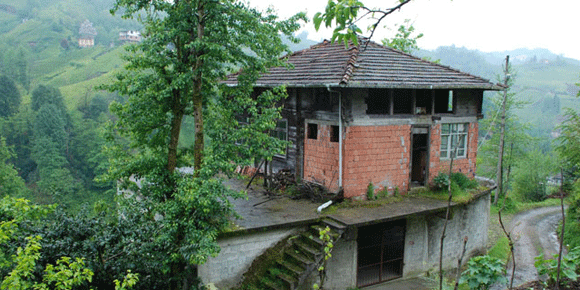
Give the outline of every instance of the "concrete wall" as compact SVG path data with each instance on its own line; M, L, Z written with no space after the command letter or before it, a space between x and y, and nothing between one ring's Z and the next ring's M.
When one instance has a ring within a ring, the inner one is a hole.
M443 257L444 269L453 269L457 267L457 260L463 248L463 240L467 236L466 254L463 260L464 265L474 255L485 252L487 241L490 201L490 194L485 194L469 204L455 207L452 211L452 216L448 223L444 247ZM445 220L445 212L437 214L407 217L404 257L403 279L423 275L428 272L437 272L439 267L439 258L440 240ZM325 285L329 289L347 289L356 286L357 272L357 243L355 238L354 240L342 240L337 243L328 262L327 269L327 275L328 279ZM305 286L318 282L317 273L313 273Z
M241 281L243 275L249 268L254 260L261 255L264 251L290 235L296 232L296 229L280 229L266 232L254 233L228 238L219 239L218 242L221 250L218 256L213 258L209 258L205 264L198 266L198 275L204 284L213 283L220 289L228 289L234 286Z
M443 257L444 269L456 268L458 258L461 253L463 245L463 239L467 236L466 253L463 263L467 262L469 257L486 251L489 217L490 195L486 194L470 204L456 207L452 210L452 216L447 226ZM418 216L407 218L407 233L405 241L404 277L411 277L423 274L429 271L438 271L439 263L440 240L445 220L444 211L441 215Z
M204 283L214 283L220 289L228 289L240 282L243 274L247 271L254 259L281 240L302 229L282 229L260 233L256 233L230 238L222 239L218 242L222 250L218 257L209 259L207 263L198 267L198 274ZM466 256L462 262L466 263L471 256L485 251L489 219L490 195L486 194L466 205L460 205L453 208L451 218L448 223L444 249L444 269L451 269L457 267L457 259L462 252L463 240L467 236ZM436 214L422 215L407 217L404 256L403 278L413 277L422 275L429 271L434 272L438 271L440 239L445 219L444 211ZM335 244L332 255L327 264L327 280L325 284L325 289L348 289L356 286L357 278L357 252L356 230L353 230L351 237L345 236ZM312 284L318 282L318 273L313 271L300 289L312 289Z

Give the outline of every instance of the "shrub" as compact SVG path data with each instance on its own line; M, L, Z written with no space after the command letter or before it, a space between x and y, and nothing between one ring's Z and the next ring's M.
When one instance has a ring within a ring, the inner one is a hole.
M433 180L433 190L446 190L449 185L449 179L452 183L452 191L454 188L458 188L462 190L476 188L478 185L477 181L469 178L464 174L460 172L456 172L451 174L451 178L449 178L449 175L441 171Z
M462 189L472 189L477 188L478 184L476 180L472 179L471 179L464 174L460 172L456 172L451 174L451 181L455 183Z
M560 272L561 281L577 281L579 276L578 274L580 270L580 247L575 247L567 254L562 257ZM542 255L535 257L535 262L534 264L538 271L538 275L547 275L548 277L547 284L551 286L556 284L557 267L557 263L558 255L554 255L554 259L544 259Z
M467 283L470 289L489 289L489 286L497 282L504 284L507 283L507 279L504 275L504 263L499 259L484 255L486 256L479 256L471 258L467 265L467 269L462 274L460 281L460 283Z
M371 181L367 187L367 192L366 194L367 200L373 200L375 199L374 190L374 186L372 182Z
M448 175L442 172L440 172L433 180L433 190L440 190L447 189L449 185L449 179Z

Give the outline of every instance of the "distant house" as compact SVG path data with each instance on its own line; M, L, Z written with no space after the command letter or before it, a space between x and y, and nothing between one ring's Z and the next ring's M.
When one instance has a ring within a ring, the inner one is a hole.
M79 36L78 43L79 47L84 48L89 47L93 47L95 43L94 40L95 36L98 34L96 30L91 23L88 19L81 23L79 30Z
M138 31L129 30L127 31L123 31L119 32L119 41L124 42L130 42L134 43L141 42L142 38L142 36L140 32Z
M447 172L454 154L453 169L471 177L475 175L477 151L478 121L482 116L483 91L503 89L490 81L371 42L360 46L324 42L288 55L287 60L294 68L275 67L256 81L256 93L281 85L286 85L289 97L283 101L282 118L277 125L274 136L291 142L284 154L275 156L271 164L272 170L289 169L302 180L318 183L333 191L342 191L347 199L365 199L368 190L386 190L389 194L406 193L414 187L428 185L441 172ZM328 213L317 213L315 204L306 202L274 201L255 193L249 193L248 200L235 201L236 209L243 219L235 222L239 228L218 238L221 254L198 267L198 275L204 283L213 283L221 289L227 289L240 283L248 271L252 271L268 258L267 249L281 253L281 258L259 279L257 289L310 289L317 279L316 270L324 254L324 243L318 239L319 231L327 226L335 233L333 253L326 266L326 289L346 289L371 285L397 279L417 276L438 269L440 240L445 222L446 202L418 197L409 197L400 202L374 207L342 207ZM445 239L443 269L457 268L457 260L466 241L466 258L486 250L490 195L489 189L481 192L466 204L453 204ZM229 85L236 86L236 75L226 81Z

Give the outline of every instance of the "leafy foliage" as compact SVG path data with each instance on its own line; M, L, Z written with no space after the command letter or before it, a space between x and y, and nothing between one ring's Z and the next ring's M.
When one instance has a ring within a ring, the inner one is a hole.
M519 161L518 159L517 167L513 174L514 191L521 196L527 201L543 201L546 197L546 178L555 170L554 157L550 154L545 154L539 151L532 151L526 153Z
M5 138L0 136L0 198L9 195L18 196L25 192L26 188L23 180L18 176L18 172L16 171L11 163L8 163L8 160L14 156L13 151L6 144Z
M402 51L406 53L410 54L419 49L417 43L417 39L423 38L423 33L420 33L414 36L413 35L415 29L412 23L410 23L410 19L406 19L403 24L398 27L396 35L391 39L386 38L382 40L383 45Z
M110 110L119 118L111 127L106 148L110 165L105 177L110 181L121 181L121 188L128 189L126 198L135 198L135 202L126 205L136 211L147 212L147 222L156 230L150 233L151 246L162 248L157 259L160 265L152 269L161 269L171 277L171 283L177 286L179 279L188 279L193 264L200 264L220 252L215 238L228 224L234 213L230 198L237 198L243 195L225 187L218 174L230 174L237 164L250 162L249 158L268 158L281 151L286 144L270 136L269 131L275 128L281 112L276 103L286 94L284 88L278 88L259 94L253 94L253 82L271 66L284 66L284 60L278 57L288 50L278 35L283 34L292 39L291 33L299 28L297 21L304 18L303 13L281 21L269 11L264 14L237 1L188 0L169 2L162 0L117 0L111 12L120 12L127 18L138 16L145 28L146 38L140 44L128 47L127 66L106 89L117 92L126 98L124 103L113 102ZM193 147L178 146L185 116L193 117L195 134ZM236 86L229 87L222 83L226 76L239 69ZM248 123L243 125L235 120L237 116L247 117ZM176 168L184 168L192 173L181 173ZM242 145L236 145L241 139Z
M21 101L21 95L13 81L5 75L0 75L0 117L6 117L14 115L18 111Z
M486 255L487 256L479 256L471 258L467 265L467 269L462 274L460 281L460 283L467 283L470 289L488 289L493 284L497 282L507 284L507 280L504 274L504 263L499 259L490 257Z
M560 269L560 276L566 278L572 281L577 281L580 271L580 247L576 247L572 249L565 255L562 258ZM535 262L534 264L538 271L539 275L548 275L548 280L546 281L548 285L555 285L556 281L558 262L558 255L554 255L554 259L544 259L543 255L535 257ZM567 281L566 279L562 281Z

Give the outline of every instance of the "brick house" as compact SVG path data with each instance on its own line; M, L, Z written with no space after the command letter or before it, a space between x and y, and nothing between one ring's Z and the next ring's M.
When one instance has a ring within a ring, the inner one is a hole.
M377 190L407 192L411 187L429 184L440 171L447 171L451 155L456 147L457 151L453 170L462 172L471 177L475 176L478 132L478 119L482 118L482 102L484 90L501 90L499 86L484 79L371 42L365 47L346 46L326 41L287 56L288 62L293 65L293 69L275 68L258 80L255 87L261 90L286 84L289 97L284 103L282 120L278 122L276 135L291 142L284 155L275 155L272 165L274 171L284 168L292 169L303 180L321 183L332 191L343 189L345 198L358 198L364 196L370 183Z
M79 30L78 46L82 48L93 47L95 44L94 40L96 35L98 34L96 29L94 28L92 23L87 19L85 21L81 23Z
M409 55L371 42L360 47L324 42L286 56L293 69L273 68L256 82L256 92L286 84L289 96L283 103L282 119L278 123L274 135L290 142L284 154L275 156L270 165L272 170L289 169L302 179L322 184L334 192L343 189L345 198L364 199L370 184L377 190L405 193L415 186L428 185L439 172L448 170L451 154L457 153L452 168L473 177L476 167L478 128L484 91L502 89L487 80ZM316 270L323 256L317 229L328 226L335 232L332 257L326 266L326 289L348 289L408 278L438 271L440 240L445 222L446 201L410 196L397 203L387 203L377 207L336 208L328 213L316 211L317 203L271 199L261 193L249 191L247 199L234 201L235 209L243 218L236 221L237 229L219 236L220 254L197 268L198 277L205 283L213 283L221 289L228 289L242 283L246 274L269 258L267 249L281 253L281 257L258 282L256 289L311 289L318 278ZM464 262L470 257L486 250L491 187L461 205L453 203L444 242L443 269L457 268L457 260L464 246L466 254ZM236 85L233 77L226 82Z

